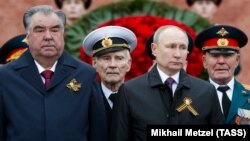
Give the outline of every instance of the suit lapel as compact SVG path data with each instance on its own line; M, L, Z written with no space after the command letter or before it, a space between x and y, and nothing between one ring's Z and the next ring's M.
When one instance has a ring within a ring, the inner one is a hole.
M62 65L60 64L58 64L56 68L55 72L53 76L50 84L48 88L48 90L54 87L60 83L60 82L64 80L64 78L66 78L70 73L71 75L71 71L73 70L68 69Z
M178 90L182 89L182 87L190 88L191 86L190 87L191 82L190 81L187 73L182 69L180 71L179 83L176 89L176 91L180 91Z
M230 109L227 120L226 119L226 123L229 123L235 116L236 114L237 116L238 108L239 108L244 106L247 102L248 98L247 98L249 95L248 91L237 81L235 79L234 89L233 94L232 101Z
M45 92L45 87L43 83L40 75L32 57L29 51L27 51L20 57L21 58L17 60L15 66L14 64L14 69L19 73L21 74L19 75L31 85L39 91L44 94L46 91Z
M16 62L14 66L14 69L19 72L23 79L24 79L31 85L43 94L47 93L46 92L46 89L39 73L37 67L34 62L34 60L31 55L29 51L26 51ZM76 67L77 66L76 61L71 58L70 58L68 54L64 52L63 54L58 61L54 75L53 75L51 83L48 89L48 90L56 86L57 85L74 71Z
M76 65L75 65L74 61L70 58L69 58L68 54L65 54L65 52L62 56L58 61L55 72L53 76L50 84L48 88L48 90L56 86L71 74L73 74L72 71L76 70L74 69ZM72 67L69 66L74 66Z

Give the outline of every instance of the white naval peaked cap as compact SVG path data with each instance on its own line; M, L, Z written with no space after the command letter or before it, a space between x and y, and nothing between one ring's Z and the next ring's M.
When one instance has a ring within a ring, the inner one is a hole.
M134 50L137 44L137 39L135 34L130 30L124 27L118 26L106 26L97 29L89 33L85 38L83 42L83 46L85 53L89 56L100 56L107 53L111 52L118 51L125 49L127 49L131 52Z

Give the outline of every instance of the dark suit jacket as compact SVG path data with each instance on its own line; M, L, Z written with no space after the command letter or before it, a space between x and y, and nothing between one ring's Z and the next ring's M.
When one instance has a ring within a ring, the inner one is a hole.
M58 61L51 83L48 89L46 90L34 61L29 51L26 51L19 59L0 68L0 141L8 141L12 140L19 141L102 141L107 139L107 127L105 111L100 88L96 76L96 70L89 65L83 62L75 60L68 54L64 52ZM72 79L76 79L77 83L81 83L81 87L79 91L75 92L71 89L67 88L66 85L71 82Z
M110 139L111 134L110 136L110 131L112 120L112 109L109 104L108 101L105 96L102 90L104 104L107 118L108 133L108 137L109 141Z
M225 121L222 113L220 107L218 98L214 86L208 82L193 77L188 75L184 70L181 70L180 75L180 80L175 93L173 100L173 104L170 104L170 93L167 89L163 84L155 65L150 72L144 75L128 81L120 87L118 101L113 110L113 121L111 129L112 136L112 141L146 141L146 129L147 125L154 124L223 124ZM192 99L192 107L197 111L199 115L195 117L187 108L181 112L179 112L175 109L182 104L185 97L188 97Z
M250 110L250 101L249 103L250 98L250 94L249 90L245 89L241 83L236 80L235 81L233 95L231 105L228 116L226 120L226 124L236 124L235 122L238 111L238 108L247 109L245 110Z
M108 128L110 128L110 126L112 118L112 109L109 104L108 101L105 96L102 90L103 99L105 107L106 113L107 118Z

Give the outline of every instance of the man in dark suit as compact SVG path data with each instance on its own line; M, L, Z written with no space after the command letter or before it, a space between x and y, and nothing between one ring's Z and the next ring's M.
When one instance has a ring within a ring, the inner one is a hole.
M154 41L151 45L153 54L156 60L156 65L147 73L141 76L126 82L122 85L118 91L119 95L117 103L114 107L113 116L113 121L111 129L112 139L114 141L146 141L146 127L150 124L224 124L224 118L219 106L219 102L217 97L215 88L206 81L195 78L187 74L183 69L183 65L185 64L188 52L188 38L186 32L178 27L169 25L160 27L154 34Z
M132 60L130 54L135 48L137 44L136 36L132 31L126 28L119 26L106 26L97 29L88 34L85 38L83 42L83 46L86 54L94 58L92 64L96 69L100 77L101 82L100 83L102 89L105 106L108 119L108 125L110 128L112 113L112 108L117 96L117 92L119 88L125 80L126 73L130 71Z
M64 51L64 28L66 20L65 15L60 11L54 11L52 6L42 5L33 7L26 11L23 18L24 26L27 32L27 42L29 46L28 50L17 60L7 64L0 68L0 141L14 140L19 141L94 141L107 140L107 128L105 111L100 88L96 76L96 72L94 68L83 62L76 60Z
M228 25L215 25L204 30L200 33L197 36L195 43L197 47L204 51L203 62L204 67L207 71L209 75L209 81L214 85L217 90L218 97L220 101L221 110L222 110L225 116L226 120L226 124L235 124L236 122L237 116L242 116L241 111L245 111L241 109L250 110L250 95L249 91L245 89L241 83L235 79L234 74L235 68L239 65L240 61L240 48L244 47L247 43L248 39L245 33L239 29L235 27ZM224 92L221 88L227 88Z

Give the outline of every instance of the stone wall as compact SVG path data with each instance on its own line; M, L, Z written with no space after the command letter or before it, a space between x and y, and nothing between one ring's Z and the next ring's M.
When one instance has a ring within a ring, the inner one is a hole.
M1 35L0 40L0 45L2 46L4 42L14 36L25 32L23 26L22 21L22 17L25 10L30 7L35 5L44 4L48 4L52 5L56 7L53 0L8 0L6 1L0 1L1 10L0 15L0 31ZM214 20L215 23L222 24L228 24L236 26L246 32L250 39L250 17L249 19L250 11L250 0L242 0L238 1L232 0L223 0L218 12ZM250 72L249 74L250 66L250 61L247 56L250 52L249 42L246 47L241 50L241 60L242 70L238 78L241 82L250 84ZM177 6L182 9L186 9L188 8L184 0L158 0L160 1L164 1ZM107 3L119 1L120 0L93 0L90 10Z

